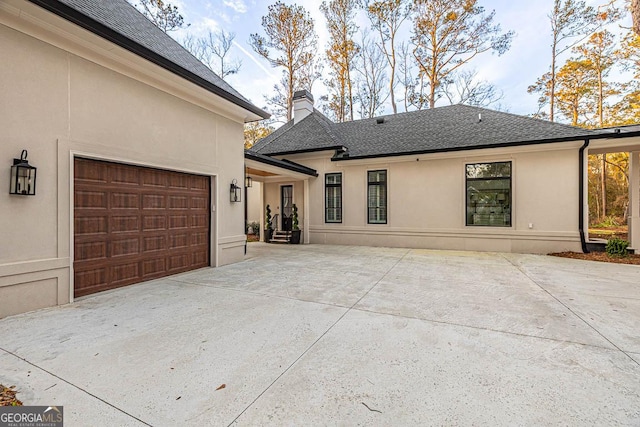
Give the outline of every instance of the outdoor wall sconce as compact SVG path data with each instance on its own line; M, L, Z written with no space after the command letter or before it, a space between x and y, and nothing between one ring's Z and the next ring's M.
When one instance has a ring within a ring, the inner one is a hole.
M241 202L241 187L237 185L237 180L233 179L231 184L230 187L230 201L233 202Z
M245 187L249 188L252 187L252 178L250 176L246 176L245 181Z
M27 160L27 150L23 150L20 159L13 159L13 166L11 167L10 194L15 195L24 195L31 196L35 195L36 181L36 172L37 168L30 165Z

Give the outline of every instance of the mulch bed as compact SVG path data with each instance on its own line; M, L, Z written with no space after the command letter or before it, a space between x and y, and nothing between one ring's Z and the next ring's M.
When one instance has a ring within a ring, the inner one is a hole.
M0 406L21 406L24 404L15 397L17 393L15 390L15 386L6 387L0 384Z
M627 264L640 265L640 254L630 254L625 257L614 257L610 256L605 252L575 253L577 252L561 252L559 253L552 253L548 255L553 256L585 260L604 262L615 263Z
M259 241L259 236L254 234L247 234L247 241L250 242L255 242Z

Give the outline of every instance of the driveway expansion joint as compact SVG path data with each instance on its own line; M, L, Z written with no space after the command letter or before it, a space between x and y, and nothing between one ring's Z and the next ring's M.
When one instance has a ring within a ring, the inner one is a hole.
M408 249L380 278L356 301L332 324L310 345L284 370L250 403L227 425L229 426L234 425L241 416L252 406L295 365L323 338L363 299L377 286L384 280L387 276L412 250Z
M120 412L125 415L143 424L148 426L152 426L152 425L133 415L109 402L90 392L77 385L42 367L10 351L0 347L0 351L2 351L49 375L60 380L70 386L75 388L80 391L96 399Z
M419 321L470 329L490 332L508 335L542 340L560 343L564 343L586 347L601 349L609 351L620 351L620 349L603 346L568 340L564 340L550 337L539 336L522 333L508 331L484 327L446 321L412 316L403 315L395 313L391 313L379 312L374 310L359 308L354 308L355 311L399 318Z
M568 305L545 288L539 283L526 271L503 254L500 255L518 270L533 283L564 307L575 316L600 336L634 363L640 366L640 362L633 358L629 353L618 346L602 333L598 329L577 313Z

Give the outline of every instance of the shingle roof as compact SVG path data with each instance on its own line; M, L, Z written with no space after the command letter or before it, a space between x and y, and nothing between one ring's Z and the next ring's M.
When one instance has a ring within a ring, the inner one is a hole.
M159 29L133 6L123 0L29 0L32 2L122 47L159 65L264 118L268 118L269 114L254 105L168 35Z
M255 144L252 150L265 155L288 154L298 152L315 151L343 146L348 149L349 159L395 155L463 150L556 141L566 141L574 139L583 139L596 133L585 129L483 108L463 105L453 105L431 109L342 123L333 123L316 111L293 126L291 122L279 129L271 135Z

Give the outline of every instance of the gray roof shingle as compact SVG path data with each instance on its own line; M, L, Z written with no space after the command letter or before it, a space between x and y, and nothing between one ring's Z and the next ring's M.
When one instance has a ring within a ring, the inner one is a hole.
M465 105L454 105L343 123L333 123L317 111L306 117L294 126L291 122L279 129L271 135L255 144L252 150L265 155L288 154L297 152L314 151L342 146L348 148L349 158L376 157L417 153L439 152L486 148L504 145L520 145L557 140L564 141L589 137L593 131L518 115ZM378 123L382 118L384 123Z
M30 0L30 1L115 43L183 77L264 118L268 118L269 114L258 108L168 35L159 29L133 6L123 0Z

